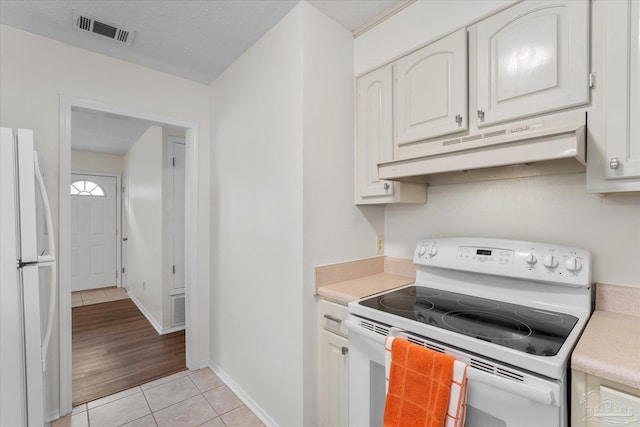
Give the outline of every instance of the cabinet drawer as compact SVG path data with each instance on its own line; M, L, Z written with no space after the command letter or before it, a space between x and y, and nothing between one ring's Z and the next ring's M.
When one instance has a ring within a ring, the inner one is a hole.
M319 315L322 328L343 336L348 337L348 330L345 324L345 322L348 316L348 310L347 306L338 304L324 300L319 301Z

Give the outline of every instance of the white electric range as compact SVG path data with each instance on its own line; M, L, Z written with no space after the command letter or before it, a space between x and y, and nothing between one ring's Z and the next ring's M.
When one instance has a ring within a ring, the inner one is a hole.
M592 311L591 256L586 250L534 242L479 238L441 238L418 241L415 251L416 282L412 285L350 303L347 324L350 330L349 393L349 418L351 427L382 425L385 391L384 366L384 338L392 331L415 343L453 356L469 365L466 427L568 427L569 401L568 365L571 353Z

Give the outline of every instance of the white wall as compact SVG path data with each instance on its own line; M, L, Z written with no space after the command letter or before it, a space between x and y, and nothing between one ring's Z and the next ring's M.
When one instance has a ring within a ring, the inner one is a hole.
M36 147L41 155L47 187L54 216L54 224L58 224L58 197L60 114L60 95L74 96L134 110L199 123L199 176L201 185L198 191L200 206L198 214L198 226L201 232L198 243L199 251L199 332L200 346L198 360L206 360L208 355L209 214L209 95L207 86L87 51L0 24L0 126L34 129ZM58 331L55 327L49 358L51 371L49 411L55 412L58 407Z
M387 207L385 219L386 245L385 250L388 255L411 258L416 241L421 237L466 236L496 237L548 242L591 250L593 257L593 277L595 281L615 284L640 285L640 196L610 196L603 198L585 192L586 178L583 173L477 183L434 186L428 188L428 201L426 205L411 207Z
M166 294L163 281L163 218L164 214L162 169L163 149L163 129L157 126L151 126L129 150L124 156L125 168L128 178L128 214L126 219L128 225L127 272L128 291L132 294L159 325L163 326L163 299Z
M586 178L584 173L477 183L436 186L428 188L428 200L425 205L387 207L385 211L385 254L409 259L418 238L446 236L479 236L534 240L588 249L592 252L594 263L594 281L640 286L640 195L611 195L604 198L586 193ZM414 46L418 46L444 33L470 22L505 3L501 1L485 2L463 1L432 1L414 3L379 26L359 37L355 42L356 74L386 62Z
M246 52L213 83L211 88L212 122L212 220L211 357L213 362L236 382L276 424L285 427L316 425L316 334L313 265L371 256L375 253L375 236L382 228L382 208L359 209L353 205L354 160L353 155L353 75L352 38L348 32L306 3L300 3L296 8Z
M308 4L303 6L303 142L303 276L304 290L302 296L304 330L303 343L305 412L303 426L317 425L316 401L317 327L314 266L323 265L376 255L376 235L383 235L384 208L377 206L355 207L355 180L354 119L353 38L352 33Z
M211 85L212 172L211 224L211 359L241 387L281 426L302 426L302 291L302 70L301 8L297 7L250 48Z
M124 156L103 153L99 153L79 150L71 150L71 171L92 172L121 174L124 170Z

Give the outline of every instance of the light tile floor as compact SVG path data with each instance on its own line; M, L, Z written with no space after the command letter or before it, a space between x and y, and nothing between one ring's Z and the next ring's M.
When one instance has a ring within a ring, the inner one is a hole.
M72 307L78 307L80 306L107 302L129 298L125 288L109 287L108 288L104 288L81 291L72 292Z
M52 427L114 427L118 426L139 427L187 427L191 426L224 427L264 427L263 423L242 402L208 367L197 371L185 371L163 378L75 407L72 413L52 423Z

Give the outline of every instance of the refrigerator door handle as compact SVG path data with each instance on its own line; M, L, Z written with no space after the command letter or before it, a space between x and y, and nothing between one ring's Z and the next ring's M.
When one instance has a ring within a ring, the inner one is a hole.
M42 368L44 373L46 370L48 348L52 330L57 290L57 268L55 258L55 242L51 210L38 159L37 153L34 153L34 165L36 181L39 188L44 208L46 226L47 230L49 254L38 257L38 261L41 263L41 267L50 267L50 280L51 288L49 294L49 309L47 325L42 345Z

